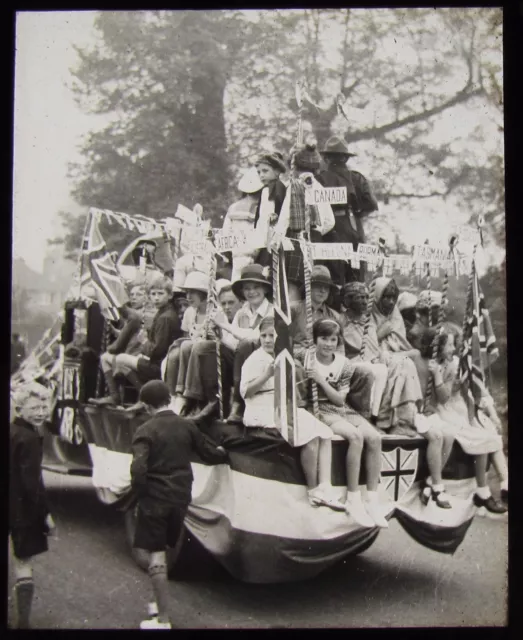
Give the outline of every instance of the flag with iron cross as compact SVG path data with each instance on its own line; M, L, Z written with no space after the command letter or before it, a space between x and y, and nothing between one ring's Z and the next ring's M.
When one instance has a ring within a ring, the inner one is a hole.
M398 502L412 486L415 480L418 466L418 449L408 451L397 447L391 451L382 451L382 460L381 481L390 498L395 502Z
M285 265L284 250L281 245L273 264L275 268L273 273L274 285L275 339L274 353L275 357L274 368L275 374L274 415L275 423L285 440L293 447L295 439L294 435L297 422L296 375L295 365L292 354L292 345L290 333L291 313Z

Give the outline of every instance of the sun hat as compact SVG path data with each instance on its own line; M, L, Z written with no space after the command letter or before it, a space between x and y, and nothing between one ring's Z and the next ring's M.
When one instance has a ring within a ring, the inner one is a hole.
M243 300L245 299L242 288L244 283L251 282L265 285L269 291L272 291L272 285L268 278L265 276L263 267L258 264L254 264L246 266L242 269L240 279L236 281L232 284L232 289L237 297Z
M332 279L331 274L328 268L324 265L316 265L312 267L311 278L311 284L325 284L329 286L334 289L337 288L335 284Z
M321 152L321 154L338 154L350 156L355 156L356 154L350 152L347 143L341 138L337 136L331 136L325 144L324 148Z
M274 152L272 153L264 154L259 157L254 165L257 166L260 164L266 164L274 169L283 173L287 172L287 167L285 163L283 155L279 152Z
M185 280L184 285L180 287L185 291L192 290L201 292L207 294L209 290L209 276L203 273L197 271L193 271L188 274Z
M239 191L249 194L255 193L261 190L264 186L259 177L259 175L255 167L250 167L249 169L245 170L239 182L238 187Z
M402 291L398 297L397 304L398 308L400 312L404 310L409 309L415 308L418 299L416 295L408 291Z
M416 309L428 309L430 299L430 307L437 307L441 306L442 300L442 293L439 291L435 291L423 290L419 295L416 305Z

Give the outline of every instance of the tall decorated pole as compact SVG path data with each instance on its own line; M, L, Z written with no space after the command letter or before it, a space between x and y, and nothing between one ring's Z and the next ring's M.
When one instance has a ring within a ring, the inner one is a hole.
M433 326L432 325L432 301L431 292L432 294L431 273L430 262L426 262L426 276L425 283L426 289L428 293L428 300L429 314L428 319L429 327ZM426 245L430 244L428 238L425 242Z
M386 255L386 247L384 238L379 238L379 252L377 261L375 265L374 272L370 284L365 323L363 332L362 345L360 351L360 357L365 361L368 345L368 337L371 321L371 314L375 296L376 282L383 270L384 259Z
M218 308L218 302L216 286L217 262L216 253L213 251L210 255L209 288L207 300L207 304L205 326L205 334L207 339L213 340L215 344L217 365L218 389L219 412L220 420L224 420L223 395L223 387L222 366L220 348L220 337L218 333L212 326L210 322L211 318Z

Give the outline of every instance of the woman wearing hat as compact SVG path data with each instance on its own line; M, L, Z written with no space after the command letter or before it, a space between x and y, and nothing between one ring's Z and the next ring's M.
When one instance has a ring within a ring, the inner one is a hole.
M438 323L439 314L442 301L442 296L441 292L424 290L420 294L415 304L415 320L411 327L407 327L407 338L410 344L415 348L421 350L421 338L431 323L435 327ZM398 300L398 308L399 306L399 298Z
M269 154L264 154L259 157L255 164L260 179L263 184L254 220L254 228L265 238L269 241L269 231L277 223L286 194L286 187L280 179L280 175L285 173L287 169L282 153L274 152ZM257 262L263 266L271 266L272 258L268 250L264 248L258 253Z
M234 336L239 342L234 359L233 371L234 385L231 398L231 411L228 419L230 423L241 423L244 409L244 403L240 393L241 369L246 359L259 345L259 325L266 316L273 315L274 309L269 299L272 295L272 285L260 264L254 264L243 268L240 279L232 283L232 288L236 296L245 302L235 315L231 324L226 323L219 315L214 320L214 324L221 330Z
M242 198L230 206L224 219L223 228L223 233L245 233L247 237L251 236L254 229L256 212L260 201L260 192L264 186L255 167L251 167L243 175L238 185ZM239 278L243 267L253 263L259 252L258 250L247 252L240 250L232 250L232 269L231 280L235 280Z
M206 338L205 331L205 323L207 308L207 295L209 288L209 276L203 273L195 271L188 275L182 288L186 293L189 306L184 313L181 326L182 336L172 344L165 360L165 368L164 379L169 388L173 401L172 410L179 415L184 412L187 403L184 396L187 367L192 348L195 342Z
M378 210L378 204L365 177L361 173L347 168L346 164L349 158L356 155L349 151L347 144L344 140L334 135L328 139L322 152L327 168L317 174L318 181L325 187L347 187L347 204L332 205L335 218L334 229L324 237L324 241L330 242L353 243L357 245L365 242L365 237L362 220L366 216L372 212ZM362 268L357 273L344 261L333 261L333 267L336 271L335 278L341 285L353 280L363 280L364 272ZM351 220L351 213L354 217L354 224Z

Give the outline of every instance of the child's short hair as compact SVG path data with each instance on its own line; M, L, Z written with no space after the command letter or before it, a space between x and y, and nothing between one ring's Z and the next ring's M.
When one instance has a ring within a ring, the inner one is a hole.
M35 382L32 383L13 392L12 396L15 408L20 408L32 398L48 401L51 399L51 391L47 388Z
M342 338L341 326L336 320L332 319L322 319L315 321L312 328L313 332L313 340L316 345L317 341L317 337L328 337L334 335L338 335L338 343L339 345Z
M162 380L151 380L144 384L140 390L139 397L140 401L155 408L166 406L170 404L171 398L170 392L168 387Z
M275 321L274 322L274 317L273 315L269 315L265 317L264 317L260 323L258 328L261 334L265 327L274 327Z
M173 292L173 284L172 280L162 275L158 275L153 278L147 285L147 293L154 289L160 289L166 291L171 296Z

